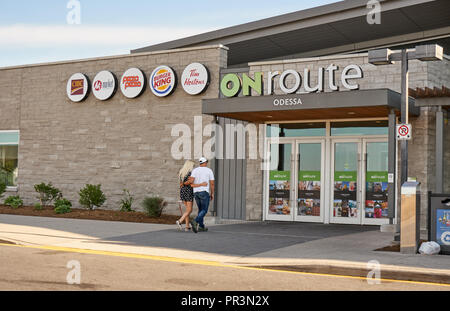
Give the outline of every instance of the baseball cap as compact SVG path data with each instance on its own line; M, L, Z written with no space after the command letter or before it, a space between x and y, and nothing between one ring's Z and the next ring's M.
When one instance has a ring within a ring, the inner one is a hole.
M201 157L199 160L199 163L202 164L208 162L208 161L205 157Z

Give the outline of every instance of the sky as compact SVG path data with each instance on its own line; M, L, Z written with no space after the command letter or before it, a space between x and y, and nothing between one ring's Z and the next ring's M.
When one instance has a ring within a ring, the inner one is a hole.
M0 0L0 67L20 65L127 54L134 49L257 20L336 2L339 0L230 0L223 1L213 0L164 0L49 0Z

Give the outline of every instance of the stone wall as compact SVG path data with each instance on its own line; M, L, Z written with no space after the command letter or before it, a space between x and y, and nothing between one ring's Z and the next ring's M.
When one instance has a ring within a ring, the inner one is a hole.
M194 116L201 116L201 98L217 98L220 67L226 63L227 49L217 46L206 47L129 55L15 68L0 68L0 127L4 130L20 130L18 193L28 205L36 202L36 195L32 185L43 182L52 182L78 208L78 190L88 183L101 184L107 198L106 209L117 209L124 188L129 189L136 199L134 208L139 209L139 204L145 196L153 194L162 196L169 202L168 213L178 213L179 188L176 174L185 161L172 159L171 150L172 143L178 137L171 137L172 125L183 123L194 129ZM92 80L100 70L109 70L119 78L128 68L139 67L147 76L159 65L171 65L180 79L183 69L192 62L201 62L209 68L212 83L204 94L197 96L190 96L185 93L180 84L172 95L162 99L155 97L148 87L142 95L135 99L126 99L119 89L112 99L105 102L98 101L91 93L83 103L73 103L67 98L66 91L67 80L73 73L82 72ZM211 122L213 117L203 116L203 126Z
M22 73L21 69L15 69L11 70L5 71L0 71L0 88L2 92L0 96L0 130L16 130L19 128L20 118L20 107L22 87Z

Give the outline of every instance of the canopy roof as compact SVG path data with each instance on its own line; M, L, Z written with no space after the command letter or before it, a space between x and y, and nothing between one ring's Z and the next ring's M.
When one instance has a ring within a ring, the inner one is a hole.
M444 54L450 46L450 0L380 0L382 10L381 17L381 24L368 24L367 16L371 9L367 8L367 0L348 0L265 19L181 39L133 50L130 53L146 52L215 44L221 44L229 47L228 66L236 66L245 64L249 62L273 59L282 59L328 55L343 53L360 52L379 47L391 47L414 46L417 42L438 43L444 47Z

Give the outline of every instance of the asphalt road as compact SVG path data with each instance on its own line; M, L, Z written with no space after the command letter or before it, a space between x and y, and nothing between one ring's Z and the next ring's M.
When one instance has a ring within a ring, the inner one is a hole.
M364 279L319 275L311 275L293 272L286 272L223 266L206 265L200 262L196 263L186 260L186 262L172 262L142 258L114 256L106 254L102 255L48 250L40 248L30 248L0 245L0 290L78 291L83 290L95 291L100 290L145 290L153 291L157 290L186 291L249 291L258 290L265 291L298 291L321 290L359 291L363 290L380 291L427 290L431 291L450 290L450 286L445 286L415 283L383 281L378 285L371 285ZM68 274L73 277L76 266L67 267L68 263L75 260L80 263L80 284L69 285L67 281Z

